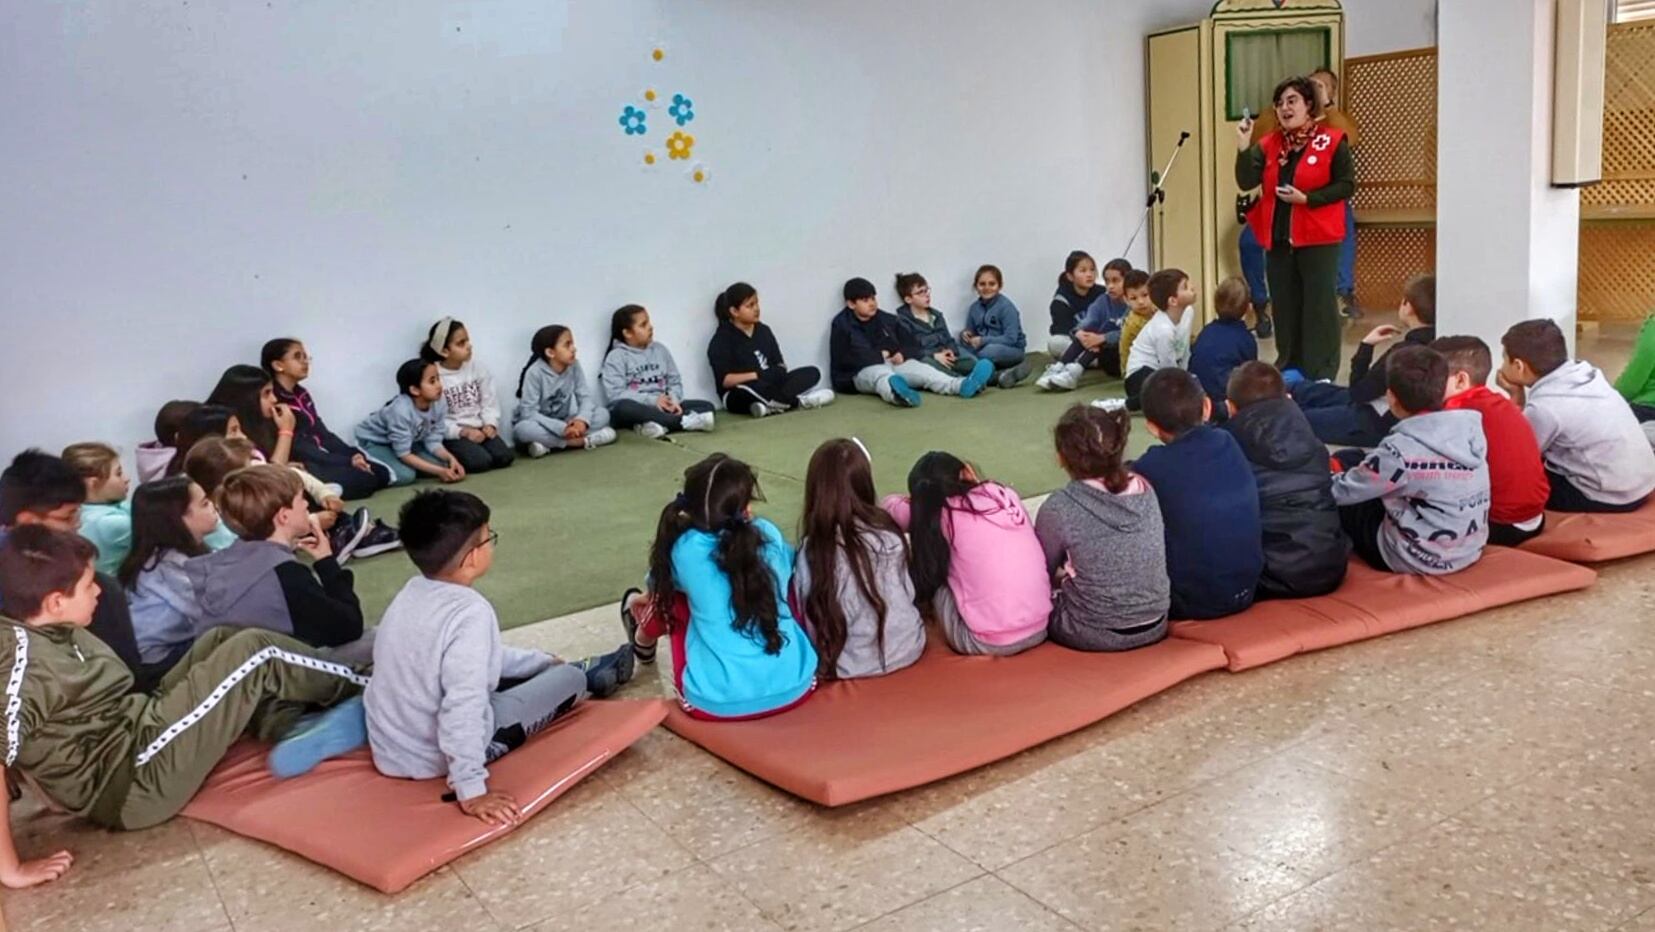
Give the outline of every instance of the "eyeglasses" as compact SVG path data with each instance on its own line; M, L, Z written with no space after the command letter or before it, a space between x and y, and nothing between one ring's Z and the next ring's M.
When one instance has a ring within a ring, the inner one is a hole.
M472 548L472 550L495 546L498 542L500 538L500 533L496 530L492 530L487 537Z

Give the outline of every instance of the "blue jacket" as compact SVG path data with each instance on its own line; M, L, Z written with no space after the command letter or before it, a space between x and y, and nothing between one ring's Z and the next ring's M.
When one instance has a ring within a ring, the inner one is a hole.
M1215 411L1222 408L1227 395L1227 382L1233 369L1244 362L1258 360L1257 342L1242 319L1228 320L1220 318L1208 323L1202 330L1192 348L1188 370L1199 379L1204 390L1213 403Z
M1104 290L1099 297L1088 306L1080 318L1076 329L1096 333L1120 332L1128 308L1124 300L1113 299Z
M695 708L720 717L749 716L785 707L805 696L813 686L818 659L812 643L792 616L787 600L795 555L777 527L766 519L754 520L766 541L762 556L775 578L775 596L783 644L779 655L766 654L762 640L735 630L729 578L717 563L718 534L692 529L680 536L672 548L673 585L688 599L690 620L685 637L685 660L681 682L684 700Z
M1157 495L1165 527L1168 574L1172 590L1170 617L1177 619L1211 619L1235 613L1250 607L1263 569L1262 534L1258 489L1249 462L1232 436L1212 427L1200 426L1183 433L1168 444L1152 448L1136 461L1135 470L1149 480Z
M1026 348L1026 338L1021 325L1019 309L1002 292L986 305L980 298L969 305L965 329L982 337L984 344L1000 344L1020 349Z
M854 380L856 373L867 367L885 364L884 353L900 353L907 357L914 349L896 315L880 310L868 321L861 321L847 305L834 317L830 327L830 376L834 390L845 393L855 393Z

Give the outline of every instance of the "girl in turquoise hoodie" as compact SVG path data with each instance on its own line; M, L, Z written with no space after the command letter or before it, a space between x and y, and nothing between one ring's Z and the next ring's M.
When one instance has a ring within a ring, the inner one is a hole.
M795 554L773 522L752 517L750 504L758 495L757 479L748 465L722 454L714 454L686 470L684 490L662 512L650 559L649 593L631 590L622 598L622 613L639 662L653 662L657 638L668 637L673 664L673 685L681 705L693 717L711 720L753 719L784 711L804 701L814 689L818 659L813 646L792 615L787 599Z

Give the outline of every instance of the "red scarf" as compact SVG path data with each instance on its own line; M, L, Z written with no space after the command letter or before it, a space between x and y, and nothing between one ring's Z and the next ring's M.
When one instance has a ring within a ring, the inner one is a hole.
M1286 166L1292 153L1300 152L1309 142L1313 134L1320 129L1320 121L1312 119L1308 121L1298 130L1290 130L1283 126L1280 130L1283 141L1283 146L1278 155L1278 165L1282 167Z

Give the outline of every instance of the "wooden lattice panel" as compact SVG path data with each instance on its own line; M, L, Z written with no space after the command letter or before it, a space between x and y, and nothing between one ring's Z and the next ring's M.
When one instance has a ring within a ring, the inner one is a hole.
M1354 148L1358 185L1354 200L1358 215L1365 211L1434 210L1437 154L1437 56L1434 48L1346 59L1344 101L1360 132L1361 143Z
M1581 225L1578 290L1579 317L1583 320L1610 321L1640 321L1655 309L1655 221L1592 221Z
M1435 272L1435 229L1430 226L1359 226L1355 279L1361 306L1369 308L1393 308L1400 304L1403 285L1412 275Z
M1582 190L1582 205L1629 209L1655 208L1655 21L1620 24L1610 28L1607 46L1603 154L1603 182Z

